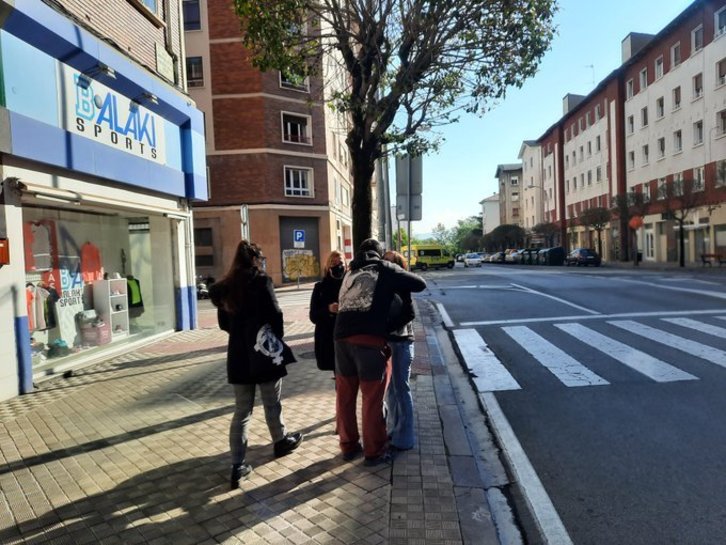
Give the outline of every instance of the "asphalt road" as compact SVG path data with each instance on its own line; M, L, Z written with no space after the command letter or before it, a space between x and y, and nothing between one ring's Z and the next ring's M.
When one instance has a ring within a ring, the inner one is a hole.
M709 544L726 543L726 271L655 271L602 268L532 267L487 264L482 267L425 273L431 298L438 303L465 363L470 367L479 393L502 412L500 426L511 426L514 439L502 446L513 454L511 464L531 465L535 479L521 471L524 501L520 509L529 503L536 523L524 526L530 543L613 545Z

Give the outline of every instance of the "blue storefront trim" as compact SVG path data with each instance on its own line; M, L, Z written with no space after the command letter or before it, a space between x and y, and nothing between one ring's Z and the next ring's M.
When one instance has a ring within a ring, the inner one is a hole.
M18 366L19 394L25 394L33 391L32 370L32 358L30 345L31 343L28 320L27 316L15 317L14 324Z
M177 312L176 319L176 330L187 330L196 328L197 323L197 312L196 289L194 286L185 286L175 289L175 298Z

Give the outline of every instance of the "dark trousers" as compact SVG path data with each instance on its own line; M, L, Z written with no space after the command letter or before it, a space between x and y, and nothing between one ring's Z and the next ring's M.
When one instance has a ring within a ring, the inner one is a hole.
M361 438L358 428L356 407L358 391L362 393L362 435L365 458L373 458L384 454L387 444L387 433L383 410L383 399L386 387L388 357L382 348L352 344L344 341L336 341L336 418L341 450L344 454L355 450Z

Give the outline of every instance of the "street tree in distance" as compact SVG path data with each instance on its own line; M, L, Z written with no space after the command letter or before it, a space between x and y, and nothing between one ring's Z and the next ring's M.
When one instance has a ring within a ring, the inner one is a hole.
M483 113L504 97L508 88L519 87L534 74L553 37L556 0L378 0L232 0L241 24L244 44L251 53L253 64L262 70L278 69L289 78L302 78L314 74L331 75L329 106L346 115L350 122L345 139L350 154L354 187L352 200L353 242L355 247L371 234L371 184L375 162L387 152L416 156L437 149L441 139L435 128L457 121L462 112Z
M679 238L679 267L685 267L685 228L688 218L692 212L701 205L704 197L704 189L702 184L692 179L687 179L683 180L674 180L662 187L662 194L658 196L663 199L663 217L673 220L678 224Z
M554 239L556 234L560 232L560 227L555 223L549 222L544 223L539 223L533 226L531 230L534 234L541 236L545 241L546 246L550 247L554 245Z
M622 261L627 261L630 249L632 248L632 258L636 267L638 264L638 258L636 229L632 229L629 224L632 219L637 217L642 218L645 214L649 205L643 193L630 190L626 193L621 193L615 196L613 202L613 214L620 220L621 240L623 246Z
M482 218L478 216L471 216L465 219L461 219L457 221L457 225L452 230L452 244L456 252L470 252L479 250L483 248L482 243Z
M523 246L526 233L523 228L518 225L512 224L504 224L498 226L487 235L491 244L495 250L505 250L511 248L519 248Z
M588 229L592 228L596 231L598 239L598 254L602 257L602 232L606 227L610 221L612 214L607 208L601 207L592 207L580 212L579 219L581 224Z

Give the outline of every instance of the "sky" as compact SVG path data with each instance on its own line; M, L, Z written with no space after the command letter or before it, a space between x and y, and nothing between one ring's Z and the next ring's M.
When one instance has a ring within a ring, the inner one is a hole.
M587 95L603 79L621 64L621 42L630 31L656 34L686 8L693 0L609 0L605 3L595 0L559 0L559 11L555 17L558 33L542 60L538 73L527 81L521 89L510 89L506 97L482 117L470 115L441 131L445 140L439 152L423 157L423 220L411 223L413 235L429 234L435 225L442 223L448 228L455 227L457 220L481 213L479 202L497 192L496 168L499 164L519 162L518 155L523 140L536 140L562 116L562 98L569 93ZM395 194L395 173L391 171L391 188Z

